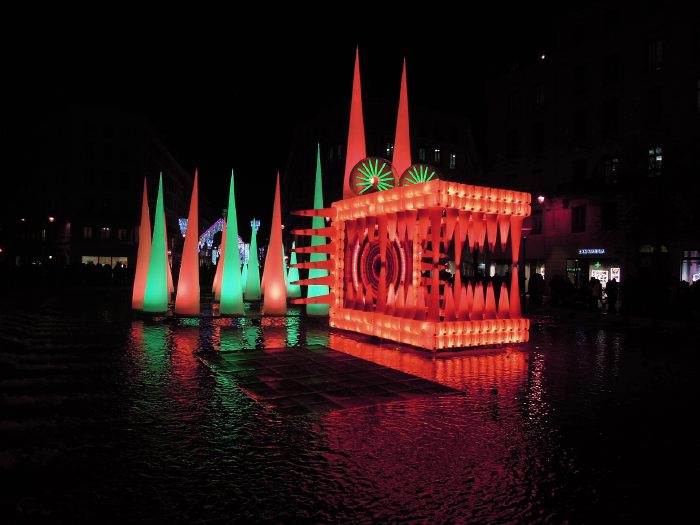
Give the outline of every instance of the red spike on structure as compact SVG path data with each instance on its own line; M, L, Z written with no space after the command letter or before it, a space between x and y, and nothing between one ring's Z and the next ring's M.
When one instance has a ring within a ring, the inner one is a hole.
M222 240L221 240L219 256L217 260L217 266L213 283L212 288L216 301L220 301L221 289L221 277L223 269L223 259L225 251L226 245L225 241L226 237L226 223L225 221L222 230Z
M520 298L518 276L517 268L514 267L511 278L511 286L510 291L509 308L510 316L512 319L521 318L521 313Z
M486 236L486 223L484 219L484 213L478 213L474 215L478 219L477 224L477 236L476 243L478 244L480 252L484 252Z
M398 187L398 177L406 171L412 165L411 156L410 135L406 74L406 62L404 58L397 121L392 162L396 170L396 184Z
M474 250L478 235L477 226L478 222L476 214L470 214L470 217L467 228L468 234L467 238L469 250L473 252Z
M484 319L496 319L496 305L493 285L490 281L487 286L486 293L486 300L484 310Z
M185 315L197 315L200 311L199 259L198 248L199 237L198 224L198 173L195 169L194 181L189 212L186 235L181 262L175 306L175 313Z
M334 294L326 294L326 295L310 297L302 298L298 298L291 300L291 303L296 305L315 304L332 304L334 300Z
M330 286L335 285L335 277L331 275L326 276L303 279L298 280L291 283L292 284L303 286L315 285Z
M499 232L502 251L505 252L507 244L509 230L510 228L510 217L507 215L499 215L498 220Z
M486 230L489 248L491 253L493 253L495 249L498 227L498 216L494 214L486 214Z
M282 315L286 314L287 306L285 275L282 258L282 234L281 211L280 182L279 172L278 172L273 210L271 231L265 264L266 281L264 290L263 313L266 315Z
M429 219L431 235L432 249L433 268L431 272L431 284L428 308L428 320L438 321L440 316L439 293L439 271L437 267L440 257L441 223L442 213L442 209L431 209L429 213Z
M332 260L326 260L324 261L318 261L295 263L290 265L290 267L300 269L324 269L331 270L335 268L335 262ZM298 253L295 247L295 253Z
M351 173L353 168L358 162L366 157L366 151L364 125L363 118L361 85L360 76L359 53L359 49L357 49L354 71L353 86L350 113L350 118L346 156L345 174L343 188L343 199L355 197L355 194L352 189Z
M522 230L523 216L511 216L511 239L512 259L513 265L517 265L519 261L519 252Z
M389 316L394 316L395 314L396 295L395 292L394 287L391 283L388 287L386 304L384 313Z
M309 236L316 236L333 237L335 234L335 229L331 227L326 227L322 228L295 229L290 232L294 235Z
M474 301L474 287L470 284L472 283L467 283L466 288L467 288L465 306L468 312L471 312L472 310L473 305Z
M452 290L449 286L445 286L444 291L444 295L445 299L444 304L444 321L454 321L456 318L456 310L455 303Z
M502 319L508 319L510 314L509 309L509 305L508 290L505 282L501 283L501 288L498 306L497 318Z
M416 312L414 287L411 283L406 286L405 305L403 311L403 317L411 319L415 318Z
M138 310L143 310L144 297L148 272L151 248L151 232L146 179L144 176L141 221L139 231L139 243L134 283L132 297L132 308Z
M479 320L483 319L484 307L484 294L483 285L480 280L475 286L474 291L472 308L471 309L472 316L471 317L472 320Z
M296 210L291 212L291 215L302 216L316 216L327 217L331 219L335 219L337 215L337 210L334 208L321 208L317 209Z
M404 313L405 309L405 288L403 284L400 284L397 289L395 296L395 315L398 317L402 317Z
M460 294L458 304L458 310L457 310L459 319L463 321L470 321L470 312L471 302L467 294L471 291L471 286L468 282L461 286ZM472 301L473 299L473 293L472 295Z
M324 245L312 246L299 247L295 248L295 253L325 253L330 254L335 253L335 244L332 242Z

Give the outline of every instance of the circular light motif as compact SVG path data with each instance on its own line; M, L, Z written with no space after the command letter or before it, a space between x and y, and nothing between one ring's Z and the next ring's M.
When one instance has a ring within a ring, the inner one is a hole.
M353 192L357 195L361 195L390 189L395 187L395 175L396 171L390 161L377 157L370 157L362 160L355 165L351 173L351 184Z
M435 167L430 165L417 163L410 166L401 176L399 180L399 186L407 186L440 179L441 175L440 171Z

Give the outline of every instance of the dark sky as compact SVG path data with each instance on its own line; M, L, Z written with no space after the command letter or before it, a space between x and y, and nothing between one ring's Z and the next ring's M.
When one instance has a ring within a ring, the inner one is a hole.
M408 60L409 97L412 103L471 117L478 129L484 115L481 98L486 78L512 60L538 52L546 44L543 32L553 15L534 3L507 9L499 3L476 9L470 2L467 16L458 16L450 9L425 7L413 17L396 18L396 12L366 14L348 4L336 6L348 10L348 17L340 13L317 18L295 11L272 22L264 15L211 13L177 21L142 19L140 13L99 14L90 22L91 13L83 13L70 24L36 23L22 42L14 41L8 56L11 102L7 104L5 139L23 140L17 130L28 129L53 110L73 102L117 109L148 115L182 166L189 170L199 165L201 191L222 208L230 169L235 168L242 194L249 187L263 192L265 209L271 205L275 171L284 167L293 126L336 103L349 104L355 46L359 45L365 97L398 97L402 57ZM246 214L255 212L256 203L240 203Z

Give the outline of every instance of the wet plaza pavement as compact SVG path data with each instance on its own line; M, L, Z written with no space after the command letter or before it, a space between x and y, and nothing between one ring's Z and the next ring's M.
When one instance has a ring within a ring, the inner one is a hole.
M105 522L232 522L387 523L413 521L428 523L581 523L659 519L677 521L692 509L694 484L686 481L697 459L693 431L696 333L681 327L635 325L635 329L573 318L535 317L529 344L437 355L328 330L321 321L301 317L229 319L137 319L129 313L127 291L84 291L19 294L0 298L0 395L2 400L0 468L5 487L0 498L2 523Z

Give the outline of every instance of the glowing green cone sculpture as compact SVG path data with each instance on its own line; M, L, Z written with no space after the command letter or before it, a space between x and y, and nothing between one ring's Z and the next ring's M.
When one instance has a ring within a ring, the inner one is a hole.
M147 312L161 313L167 312L168 306L167 253L165 238L165 221L163 199L162 172L160 176L155 216L148 273L146 285L143 310Z
M320 158L320 144L317 149L317 161L315 185L314 200L314 209L320 209L324 208L323 201L322 178ZM329 314L329 304L306 304L306 314L322 316ZM307 287L307 297L314 297L329 294L329 287L325 285L311 285ZM309 278L324 277L328 275L328 270L322 269L309 269ZM321 228L325 227L325 222L324 217L312 217L312 228ZM325 245L327 242L326 238L321 236L312 236L311 241L311 246ZM321 253L311 253L310 260L311 262L327 260L327 254Z
M241 280L243 292L245 298L245 293L247 285L248 265L244 263L241 272Z
M294 252L295 244L293 241L292 247L292 251L290 259L290 265L289 270L287 276L287 283L288 281L287 292L288 298L301 298L301 289L300 285L294 284L290 284L299 280L299 275L298 268L292 266L297 263L296 257L296 253Z
M224 315L244 315L243 296L241 281L241 267L240 254L238 248L238 237L237 220L234 185L234 176L232 171L230 186L228 209L228 219L226 231L226 245L231 248L226 250L223 259L223 264L221 290L220 313Z
M249 253L249 258L247 268L247 278L245 290L245 299L251 301L259 301L261 297L260 277L259 270L259 264L257 256L258 251L257 246L257 229L255 226L255 220L251 222L252 232Z

